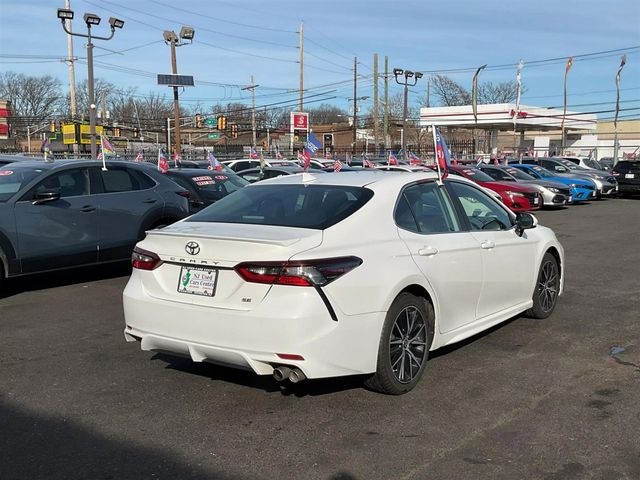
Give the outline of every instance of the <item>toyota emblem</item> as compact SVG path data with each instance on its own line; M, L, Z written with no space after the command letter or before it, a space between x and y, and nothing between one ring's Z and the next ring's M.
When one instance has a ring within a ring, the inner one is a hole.
M194 241L191 241L186 244L185 249L188 254L193 255L197 255L200 251L200 247L198 243Z

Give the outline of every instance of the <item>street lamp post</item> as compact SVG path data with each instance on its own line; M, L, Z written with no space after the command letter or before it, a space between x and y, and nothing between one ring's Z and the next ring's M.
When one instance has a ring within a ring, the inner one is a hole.
M173 31L164 31L163 36L165 43L170 44L171 54L171 58L172 74L177 76L176 47L182 46L192 42L194 37L195 31L192 27L182 26L179 36ZM174 85L173 90L174 118L175 128L174 126L175 136L175 153L177 158L179 158L181 151L180 128L179 95L178 90L178 86ZM184 40L188 40L188 42L181 42L180 39Z
M407 163L407 151L406 147L407 129L408 105L408 87L416 85L418 80L424 75L420 72L415 72L398 68L394 68L393 72L397 83L404 86L403 118L402 137L402 141L403 161ZM404 76L404 80L398 80ZM413 79L411 84L409 79Z
M111 34L107 37L94 36L91 32L91 28L100 24L101 18L95 14L89 13L85 13L83 19L87 27L87 35L75 32L71 32L67 27L66 21L69 20L69 25L74 17L74 12L69 9L58 8L57 12L57 16L61 21L64 31L69 35L87 38L88 89L89 101L90 135L91 145L91 158L96 160L97 156L96 129L96 110L94 88L93 55L93 44L92 40L97 39L106 41L113 38L116 28L122 29L125 21L112 17L109 18Z

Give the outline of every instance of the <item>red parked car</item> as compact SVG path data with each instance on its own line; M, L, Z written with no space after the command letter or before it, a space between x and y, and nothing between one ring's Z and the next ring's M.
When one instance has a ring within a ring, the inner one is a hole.
M524 185L514 184L514 182L506 182L496 181L488 175L475 167L463 166L450 166L450 173L457 174L475 182L484 187L492 190L498 193L506 206L515 212L537 210L541 208L542 202L542 198L536 189Z

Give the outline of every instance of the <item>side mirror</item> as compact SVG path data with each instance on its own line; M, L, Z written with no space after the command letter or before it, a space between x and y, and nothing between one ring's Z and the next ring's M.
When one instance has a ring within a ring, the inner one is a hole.
M60 198L60 192L54 191L49 191L47 192L39 192L35 193L32 199L32 205L38 205L43 204L57 200Z
M515 231L518 236L522 236L525 230L535 228L538 223L537 218L532 214L525 212L516 214L516 224Z

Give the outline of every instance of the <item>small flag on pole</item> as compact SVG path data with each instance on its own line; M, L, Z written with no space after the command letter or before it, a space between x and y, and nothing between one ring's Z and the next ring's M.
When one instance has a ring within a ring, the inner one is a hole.
M103 165L102 170L105 171L107 170L106 165L106 157L109 155L115 155L115 150L108 140L104 135L99 136L101 140L100 144L101 146L101 150L99 158L102 159Z
M169 170L169 164L166 156L162 149L158 149L158 162L157 166L158 170L159 171L164 174L165 173Z
M334 162L334 172L340 172L343 166L342 162L338 159L337 158Z
M250 158L253 159L258 159L258 155L255 147L252 147L250 151Z
M396 156L390 151L388 155L388 165L398 165L398 160Z
M412 152L408 152L408 157L411 165L415 166L420 165L422 164L422 160L414 153Z
M224 167L223 166L217 159L213 154L213 153L209 151L207 156L209 164L207 168L210 170L222 171Z
M278 160L282 160L283 158L283 156L279 149L278 145L275 145L275 158Z
M49 141L48 137L45 137L45 139L42 145L42 150L44 154L45 163L46 162L51 162L48 157L52 154L51 145L50 141Z
M144 160L144 153L143 149L140 149L137 154L134 161L137 162L143 162Z
M173 154L174 165L177 169L181 161L181 157L177 152Z
M621 72L626 63L626 53L621 58L621 62L619 67L615 78L616 88L616 103L614 119L614 128L618 129L617 128L617 121L619 112L620 90L620 84Z
M472 82L472 109L475 122L477 124L477 112L478 90L478 76L483 69L487 67L487 64L486 64L479 67L476 71L473 77Z
M451 164L447 144L435 125L432 125L432 130L434 141L434 146L437 160L436 163L438 171L439 179L441 181L447 177L449 167Z
M260 165L260 169L261 173L264 169L266 165L266 163L263 155L261 151L259 158Z
M363 164L363 168L375 168L375 165L371 162L366 154L366 153L363 152L362 156Z

